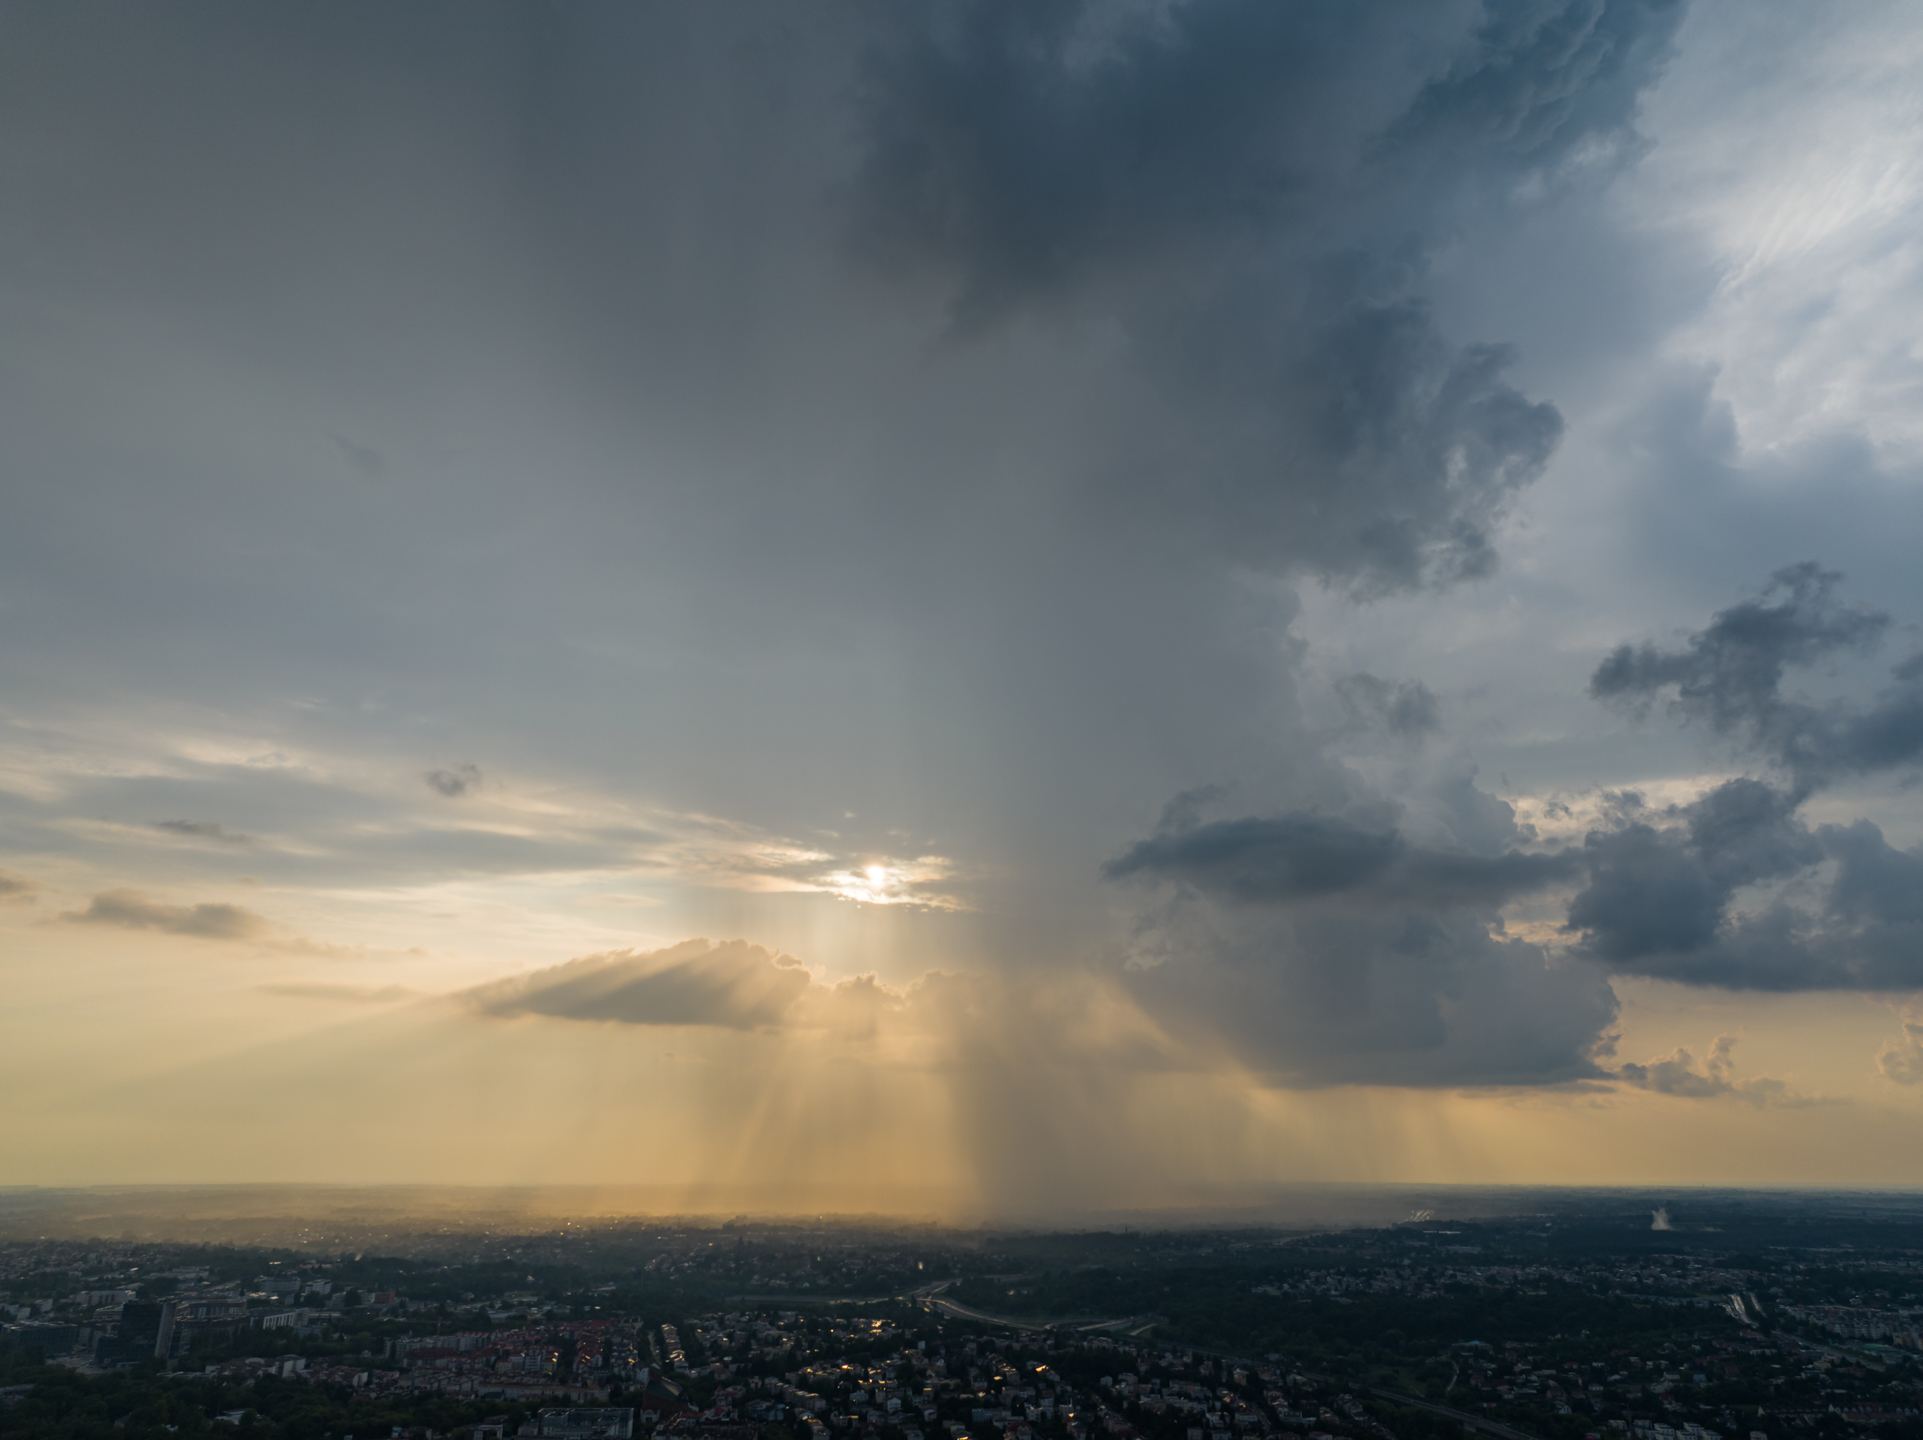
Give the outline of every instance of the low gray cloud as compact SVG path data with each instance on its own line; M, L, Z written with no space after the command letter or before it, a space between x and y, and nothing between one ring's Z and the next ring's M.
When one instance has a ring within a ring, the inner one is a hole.
M255 912L227 903L202 903L189 906L160 902L132 889L116 889L95 895L84 910L65 913L58 918L69 923L107 926L226 941L257 941L269 939L274 931L270 923Z
M424 778L430 789L447 798L460 798L479 788L482 782L481 771L477 765L465 763L446 769L438 769L427 773Z
M1736 989L1913 989L1923 984L1923 855L1890 847L1879 827L1868 821L1811 828L1799 815L1810 794L1840 778L1898 767L1923 757L1923 668L1915 659L1896 668L1897 682L1865 704L1839 698L1822 705L1784 695L1785 674L1873 646L1891 626L1888 616L1839 600L1840 576L1806 562L1778 572L1758 596L1720 612L1679 649L1621 645L1597 668L1590 689L1599 699L1640 709L1667 692L1675 714L1740 742L1785 776L1785 784L1745 777L1724 783L1692 802L1651 813L1627 802L1614 825L1586 837L1590 883L1570 901L1566 923L1587 955L1619 972ZM1819 866L1833 867L1826 887L1819 884Z
M1706 629L1690 636L1682 649L1665 650L1649 644L1618 646L1595 671L1589 690L1599 699L1641 711L1667 693L1674 713L1738 740L1785 768L1803 794L1845 775L1872 773L1923 759L1923 656L1912 657L1892 670L1893 683L1866 705L1838 701L1822 705L1783 694L1785 675L1876 646L1891 626L1888 615L1840 602L1835 592L1843 577L1805 561L1777 572L1759 596L1718 613Z
M209 821L192 821L175 819L154 822L157 829L185 837L214 840L226 844L243 845L252 843L252 836L227 830L221 823Z
M740 940L715 944L698 938L664 950L645 952L626 950L587 956L465 992L465 998L482 1013L498 1017L529 1015L641 1025L704 1025L746 1030L778 1027L811 984L810 974L793 958Z
M1410 844L1395 828L1371 828L1341 818L1298 812L1272 818L1244 818L1166 830L1135 845L1103 867L1108 879L1144 878L1174 880L1237 902L1280 904L1322 899L1371 906L1389 900L1441 911L1467 906L1488 908L1569 881L1581 873L1583 857L1573 852L1531 853L1514 849L1489 855Z
M0 903L15 903L30 904L36 902L39 884L31 879L0 870Z

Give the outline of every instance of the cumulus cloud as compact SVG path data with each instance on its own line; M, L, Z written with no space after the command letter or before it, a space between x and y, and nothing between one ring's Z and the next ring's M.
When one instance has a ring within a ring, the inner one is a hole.
M642 1025L710 1025L742 1030L779 1027L812 982L809 972L794 958L740 940L717 944L698 938L667 949L649 952L619 951L588 956L465 992L467 1000L483 1013L501 1018L530 1015Z
M1923 1013L1912 1009L1899 1010L1900 1035L1885 1042L1876 1055L1876 1067L1881 1076L1897 1084L1907 1086L1923 1083Z
M1923 853L1895 849L1871 821L1811 828L1798 816L1799 797L1762 781L1746 778L1726 782L1688 804L1652 810L1631 807L1620 825L1590 832L1584 843L1588 882L1568 902L1564 929L1576 936L1576 952L1615 972L1741 990L1905 990L1923 987L1923 911L1916 897L1923 882Z
M1902 990L1923 987L1923 853L1895 849L1873 823L1812 826L1802 817L1809 790L1795 780L1736 777L1683 802L1653 806L1634 793L1610 796L1579 844L1544 845L1466 771L1403 764L1394 803L1351 778L1346 809L1202 819L1221 792L1196 792L1173 803L1156 831L1107 862L1105 877L1151 887L1164 899L1139 918L1129 985L1159 1019L1191 1035L1218 1034L1252 1065L1297 1084L1372 1077L1404 1084L1539 1083L1598 1077L1616 1007L1606 977L1626 974L1741 990ZM1619 649L1603 664L1592 690L1604 699L1640 698L1669 685L1683 713L1785 756L1780 737L1816 733L1805 716L1784 729L1783 673L1880 636L1888 620L1840 602L1833 575L1802 565L1776 575L1760 598L1728 609L1678 651ZM1727 1036L1699 1070L1682 1054L1623 1069L1626 1082L1677 1094L1719 1093L1780 1105L1793 1099L1775 1081L1733 1081ZM1403 706L1418 732L1434 719L1423 692L1352 676L1344 694L1354 724L1377 727ZM1865 728L1841 701L1823 710L1825 734L1850 736ZM1397 816L1425 814L1421 840ZM1512 932L1513 915L1541 917Z
M1478 849L1417 844L1394 825L1301 811L1201 823L1190 806L1174 808L1172 821L1104 866L1108 878L1172 885L1221 911L1267 912L1292 935L1357 927L1342 943L1372 949L1362 935L1392 915L1419 921L1426 933L1470 938L1503 924L1499 911L1535 896L1561 904L1571 955L1609 973L1749 990L1901 990L1923 985L1923 852L1898 850L1871 821L1811 828L1800 816L1801 800L1792 792L1747 776L1725 782L1687 803L1652 808L1632 795L1619 795L1579 847Z
M1715 1036L1700 1067L1689 1050L1683 1047L1644 1063L1625 1063L1615 1073L1617 1078L1635 1088L1676 1097L1698 1099L1728 1098L1758 1107L1794 1107L1827 1102L1794 1094L1782 1081L1769 1077L1735 1078L1733 1052L1738 1037L1729 1033Z
M1689 803L1649 812L1633 801L1619 807L1617 823L1587 835L1588 884L1570 900L1566 923L1585 954L1617 971L1737 989L1911 989L1923 986L1922 854L1895 849L1869 820L1811 828L1799 815L1812 792L1842 777L1909 765L1923 755L1923 667L1914 659L1896 668L1897 682L1866 704L1839 699L1821 705L1784 696L1784 675L1875 644L1890 626L1889 616L1841 603L1836 575L1808 562L1777 572L1759 596L1724 610L1676 651L1623 644L1594 672L1592 695L1641 710L1665 692L1675 713L1742 742L1785 775L1784 783L1746 777L1725 782ZM1818 883L1823 865L1832 867L1827 887Z
M1795 799L1756 779L1728 781L1688 806L1667 810L1668 825L1637 818L1612 830L1591 832L1586 839L1589 884L1570 901L1566 928L1583 933L1590 953L1613 966L1631 970L1669 963L1661 959L1706 951L1727 930L1731 899L1741 887L1800 873L1823 859L1823 847L1795 815Z
M152 899L137 890L119 889L96 894L84 910L63 913L59 918L68 923L99 925L227 941L259 941L271 938L274 928L261 916L246 908L224 903L177 905Z
M0 904L12 903L29 904L36 902L39 884L31 879L0 870Z
M478 789L482 782L480 767L470 763L464 763L447 769L439 769L428 772L424 778L427 785L438 794L448 798L460 798Z

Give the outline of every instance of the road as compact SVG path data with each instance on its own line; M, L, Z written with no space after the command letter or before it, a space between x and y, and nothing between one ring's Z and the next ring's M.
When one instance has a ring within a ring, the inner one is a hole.
M966 1319L1030 1331L1065 1328L1081 1331L1111 1330L1120 1331L1147 1325L1151 1317L1139 1316L1116 1318L1096 1316L1059 1317L1041 1320L1027 1320L990 1313L947 1298L941 1293L953 1282L945 1281L916 1290L896 1298L920 1304L928 1309Z

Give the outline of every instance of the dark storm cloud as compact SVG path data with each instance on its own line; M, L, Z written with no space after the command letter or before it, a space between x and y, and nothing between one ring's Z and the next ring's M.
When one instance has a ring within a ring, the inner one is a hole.
M1337 898L1356 904L1402 903L1426 909L1444 910L1464 906L1497 907L1516 897L1567 882L1580 873L1581 857L1573 852L1535 854L1512 850L1492 855L1411 845L1395 828L1372 829L1338 818L1297 812L1273 818L1241 818L1160 833L1133 846L1103 868L1108 879L1146 878L1178 881L1237 902L1278 904Z
M428 786L437 793L448 798L460 798L479 788L482 778L479 768L472 764L462 764L449 769L438 769L427 773L424 778Z
M1638 144L1632 124L1642 92L1669 58L1673 36L1686 8L1680 0L1585 0L1564 4L1524 0L1500 0L1489 6L1472 52L1427 87L1388 133L1388 148L1426 155L1466 148L1494 161L1520 167L1554 166L1569 159L1578 149L1603 143Z
M1861 819L1847 826L1824 826L1819 833L1826 850L1839 864L1827 901L1830 913L1850 923L1923 926L1923 855L1890 847L1879 827Z
M1923 856L1889 846L1878 827L1866 821L1809 829L1795 814L1798 798L1752 779L1728 782L1695 803L1588 836L1589 884L1570 901L1566 928L1581 934L1577 950L1613 971L1731 989L1880 991L1923 988L1923 907L1916 898L1923 875ZM1744 904L1746 888L1773 886L1759 891ZM1834 866L1826 886L1819 866Z
M1599 958L1614 964L1630 964L1653 954L1693 951L1710 944L1724 925L1731 897L1742 887L1799 873L1822 859L1821 846L1794 814L1796 801L1760 781L1741 779L1724 784L1677 814L1684 823L1661 828L1641 821L1586 837L1589 885L1569 903L1568 928L1588 932L1588 945Z
M1496 569L1495 533L1516 494L1541 475L1563 431L1555 406L1529 400L1504 379L1514 356L1501 344L1449 345L1419 299L1358 296L1324 317L1325 296L1298 312L1274 299L1236 296L1225 308L1179 321L1169 339L1189 368L1167 379L1202 425L1188 457L1168 459L1184 484L1149 503L1157 513L1172 509L1233 558L1267 568L1301 568L1369 594L1481 578Z
M1665 650L1649 644L1619 646L1598 667L1589 686L1594 697L1644 711L1659 696L1673 692L1672 710L1757 750L1785 768L1804 792L1842 777L1906 765L1923 756L1923 655L1895 667L1893 681L1868 705L1818 705L1783 694L1786 672L1809 669L1877 645L1891 626L1888 615L1841 603L1835 594L1842 577L1806 561L1778 572L1759 596L1718 613L1706 629L1689 637L1683 649Z
M718 945L695 939L669 949L650 952L619 951L585 957L466 992L466 999L482 1012L494 1016L540 1015L573 1020L596 1020L638 1025L702 1025L741 1029L777 1027L811 983L809 973L789 957L739 940Z
M1415 844L1396 827L1304 812L1201 823L1195 813L1204 796L1170 811L1162 829L1105 866L1107 877L1169 884L1173 897L1144 923L1141 960L1126 982L1149 1011L1177 1031L1217 1032L1245 1062L1292 1084L1371 1082L1421 1085L1551 1083L1599 1076L1591 1055L1616 1011L1604 977L1585 965L1553 964L1542 947L1502 936L1496 911L1511 899L1567 886L1583 872L1581 852L1476 851Z
M1254 234L1304 210L1327 162L1317 145L1368 122L1353 113L1341 117L1341 76L1353 76L1369 27L1352 7L1204 2L1125 18L1122 33L1101 36L1099 8L1075 0L987 1L929 7L870 65L870 147L860 177L855 243L862 252L892 266L940 268L954 277L959 315L970 324L1224 230Z
M1415 291L1428 250L1452 230L1452 209L1481 177L1513 177L1625 139L1639 91L1660 71L1681 6L1593 1L1498 5L1466 36L1454 8L1210 1L1129 13L1086 4L1013 5L991 1L922 11L869 66L869 148L856 187L856 249L886 269L944 277L963 334L1027 311L1088 310L1120 321L1138 367L1168 407L1153 445L1110 479L1109 503L1126 496L1155 524L1181 523L1248 564L1305 569L1370 593L1486 576L1495 568L1494 534L1516 492L1540 474L1563 430L1555 407L1525 398L1504 376L1514 357L1502 344L1450 342Z
M95 895L85 910L65 913L59 918L65 922L152 931L215 940L251 941L268 939L273 930L269 922L255 912L227 903L202 903L189 906L160 902L132 889L119 889Z
M1896 681L1867 704L1836 700L1821 705L1784 696L1784 675L1870 648L1889 629L1890 617L1838 600L1839 576L1806 562L1777 573L1759 596L1724 610L1679 649L1621 645L1599 666L1589 688L1595 697L1642 710L1669 691L1674 712L1754 749L1790 776L1786 787L1749 777L1725 782L1692 803L1649 815L1626 803L1616 825L1586 837L1589 883L1569 903L1566 928L1580 934L1579 950L1615 971L1725 988L1787 991L1820 989L1897 990L1923 987L1923 857L1891 847L1874 823L1809 827L1798 815L1811 791L1846 777L1913 763L1923 752L1923 696L1916 659L1897 667ZM1834 867L1824 890L1818 868Z
M1485 23L1465 39L1458 28L1466 8L1402 3L1360 7L1315 0L1286 4L1217 0L1129 11L1072 0L980 0L927 7L869 65L870 148L860 177L859 246L891 264L942 266L955 276L964 317L1050 296L1137 261L1212 243L1330 224L1330 212L1372 185L1409 184L1409 173L1377 172L1370 156L1426 149L1421 186L1456 184L1482 166L1555 165L1578 148L1627 134L1639 93L1658 73L1683 7L1674 0L1525 0L1488 6ZM1424 75L1439 54L1444 73Z

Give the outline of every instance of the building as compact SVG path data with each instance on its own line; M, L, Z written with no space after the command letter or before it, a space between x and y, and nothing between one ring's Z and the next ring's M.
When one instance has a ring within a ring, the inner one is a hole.
M94 1358L99 1365L133 1364L146 1359L165 1358L172 1353L176 1307L173 1301L130 1301L122 1306L110 1333L96 1339Z
M678 1414L691 1408L682 1387L660 1375L651 1375L640 1392L638 1402L641 1410L662 1414Z
M522 1435L533 1434L547 1440L632 1440L635 1411L630 1408L546 1408L539 1411L532 1427L524 1425L521 1430Z
M0 1327L0 1352L25 1351L37 1348L48 1359L71 1354L78 1340L78 1328L73 1325L29 1321Z

